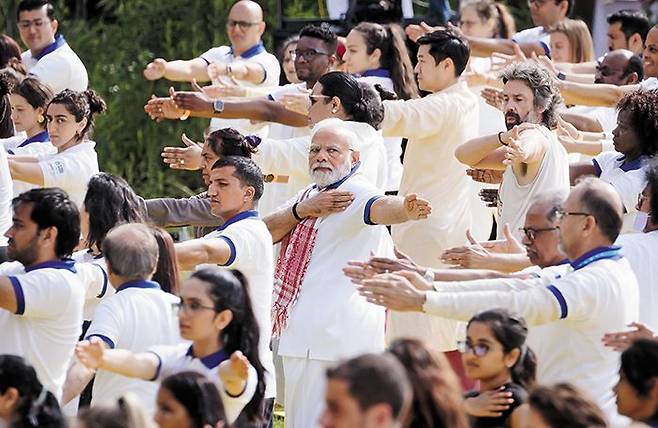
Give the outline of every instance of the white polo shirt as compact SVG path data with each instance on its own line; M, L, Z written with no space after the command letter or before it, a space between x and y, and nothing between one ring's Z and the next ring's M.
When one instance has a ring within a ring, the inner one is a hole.
M316 223L317 231L315 243L297 301L290 311L287 327L281 332L278 354L285 357L309 358L314 360L335 361L368 352L381 352L385 348L384 337L385 314L383 309L367 302L341 270L351 260L366 260L373 251L376 255L391 256L393 247L391 238L385 226L370 225L370 207L384 193L375 187L361 174L353 170L353 174L329 187L353 193L355 198L352 204L344 211L319 218ZM314 186L309 196L313 196L320 191Z
M21 141L12 148L7 148L7 153L11 155L29 155L33 156L54 154L57 150L50 142L47 131L45 130L29 138L26 138ZM18 180L13 180L13 195L15 197L24 192L39 186Z
M653 332L658 332L658 289L658 263L656 263L656 254L658 254L658 230L646 233L623 234L618 237L616 244L621 246L625 257L627 258L637 278L638 282L640 298L639 315L639 322L646 324Z
M244 408L253 397L257 386L257 374L255 369L250 363L247 382L243 392L238 396L231 396L226 392L218 372L219 366L222 362L230 358L229 354L222 350L202 358L193 357L193 350L190 345L185 343L174 346L162 347L164 346L155 347L150 350L160 360L154 380L163 381L167 376L186 371L193 371L203 375L216 384L219 391L227 418L229 424L233 424Z
M646 156L641 156L635 160L624 164L625 156L618 152L614 151L600 153L592 160L598 176L603 180L611 184L620 196L624 206L625 210L622 229L622 233L633 232L633 225L636 213L636 207L638 196L644 189L647 183L644 167L648 160Z
M550 34L545 30L543 26L539 26L526 29L518 32L512 36L512 40L517 43L532 43L536 42L540 44L543 48L546 55L550 57Z
M17 310L15 314L0 309L0 354L12 354L21 356L34 366L38 377L44 386L60 399L68 368L77 342L81 332L83 307L85 296L85 291L72 261L51 261L28 267L25 273L8 276L14 288L17 302ZM24 268L19 262L12 266L20 271Z
M78 56L70 47L61 34L56 36L54 42L43 50L39 55L33 56L30 50L23 52L22 56L22 60L28 69L28 73L37 77L49 85L56 94L66 89L70 89L76 91L83 91L87 89L88 83L88 77L86 68Z
M265 223L260 219L257 211L245 211L229 219L214 231L206 235L204 239L223 239L231 249L230 259L222 267L239 270L246 278L248 282L248 293L252 307L260 332L258 348L260 361L265 370L265 381L266 387L265 398L273 398L276 394L276 384L273 360L270 344L272 328L271 321L271 315L274 269L272 249L272 237Z
M257 63L263 68L265 76L263 81L259 83L254 83L223 76L221 79L225 83L236 84L240 86L248 88L253 87L267 87L278 86L281 67L276 57L266 51L262 42L248 49L239 56L234 56L233 49L227 46L214 47L202 54L200 58L205 61L208 65L214 62L229 64L243 62ZM262 134L267 132L266 124L261 122L253 123L247 119L230 119L212 118L210 127L213 131L221 128L230 127L234 128L244 135L257 133Z
M593 250L571 262L572 270L546 286L526 286L514 291L505 290L448 293L440 292L428 293L424 309L426 313L467 321L477 312L491 308L504 307L524 317L529 325L553 325L555 329L541 331L541 337L545 348L553 349L551 353L543 353L544 360L539 362L538 379L540 383L571 382L590 393L607 415L612 426L617 426L620 417L616 412L615 396L612 390L618 379L619 354L604 346L601 340L605 333L625 330L630 322L637 320L639 315L639 295L637 281L628 261L622 257L618 247L602 247ZM555 369L549 372L547 366Z
M107 266L103 255L94 256L87 250L81 250L73 253L72 258L75 261L78 272L82 277L83 284L86 284L87 288L84 310L84 321L91 321L96 309L102 300L106 299L115 293L115 289L109 282L107 271Z
M39 155L38 162L44 177L44 187L59 187L67 192L71 200L75 202L78 207L82 206L86 194L88 181L95 174L99 172L98 158L95 149L95 142L87 140L59 153Z
M162 291L156 282L140 280L127 282L117 288L117 293L102 301L98 306L86 335L87 339L94 336L101 338L111 349L125 349L135 353L144 352L156 345L172 345L180 343L177 314L173 305L179 301L178 297ZM105 402L113 402L127 392L135 393L140 399L142 406L152 414L154 410L157 385L150 382L131 378L105 371L99 371L96 375L92 392L92 405Z
M11 204L13 188L13 184L9 167L7 154L4 150L0 150L0 246L6 246L9 240L3 234L12 226L12 208Z

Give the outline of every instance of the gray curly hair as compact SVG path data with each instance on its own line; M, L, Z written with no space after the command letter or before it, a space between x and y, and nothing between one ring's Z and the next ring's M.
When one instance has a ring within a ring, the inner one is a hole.
M500 77L504 83L515 80L524 82L532 90L534 99L533 103L534 107L542 111L542 124L551 129L555 128L557 125L558 114L557 109L563 102L562 98L558 89L550 75L543 69L536 65L522 63L508 66L501 74Z

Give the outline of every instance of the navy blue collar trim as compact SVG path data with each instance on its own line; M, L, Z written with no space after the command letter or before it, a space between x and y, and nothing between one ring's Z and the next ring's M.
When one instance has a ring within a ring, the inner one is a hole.
M45 56L53 52L66 44L66 41L63 36L64 35L58 34L55 38L54 42L49 45L42 51L37 55L33 57L37 60L41 59Z
M557 266L566 265L564 264L569 264L570 262L571 261L567 258L566 258L562 260L557 264Z
M617 260L622 257L621 251L621 247L617 246L605 246L603 247L599 247L592 250L579 257L575 260L571 262L571 265L574 270L578 270L596 261L604 259L610 259Z
M222 231L226 229L230 225L239 221L249 218L259 218L259 213L255 210L250 210L248 211L244 211L237 214L229 219L224 223L216 228L217 231Z
M48 132L45 130L37 134L32 137L28 138L21 143L21 144L17 146L17 148L24 147L30 144L40 142L47 142L49 141L49 137Z
M63 269L68 270L74 273L78 273L75 268L75 263L72 259L66 258L67 259L49 261L25 267L25 273L30 272L36 270L49 268L56 269Z
M633 160L629 162L624 162L627 156L623 155L616 160L622 163L619 168L625 172L641 169L644 162L644 156L640 156Z
M322 191L335 189L337 188L344 182L349 178L356 173L361 164L359 160L353 167L352 167L349 174L338 181L327 186L323 188L318 189ZM317 183L314 187L314 188L318 188Z
M261 41L245 51L240 55L238 56L247 59L255 56L265 51L265 49L262 41ZM232 46L229 51L230 55L234 53Z
M205 367L209 369L212 369L216 367L225 360L229 359L229 355L223 349L216 352L208 355L202 358L198 358L193 355L193 348L194 347L190 346L186 354L187 356L198 359L202 362Z
M160 285L156 282L148 280L135 280L133 281L129 281L123 284L115 290L117 293L123 290L130 288L154 289L161 289Z
M379 69L373 69L365 71L361 76L362 77L372 77L370 76L377 77L390 78L391 74L390 70L382 68L377 68Z

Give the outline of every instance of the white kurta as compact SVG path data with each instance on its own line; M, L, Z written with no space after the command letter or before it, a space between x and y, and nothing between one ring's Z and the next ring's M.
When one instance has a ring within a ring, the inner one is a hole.
M487 239L489 231L486 225L490 214L478 198L476 185L466 174L466 167L455 158L455 149L468 140L477 137L478 123L478 100L470 91L465 83L460 82L442 91L419 99L403 101L384 101L385 117L382 126L383 136L400 136L408 138L400 187L400 195L415 193L430 201L433 209L429 219L392 226L392 235L396 246L420 265L438 268L443 266L438 259L445 249L467 243L465 233L468 228L472 228L477 238ZM418 314L390 312L390 323L387 328L387 339L391 340L400 337L414 337L424 339L441 351L456 350L457 323Z
M618 379L619 354L604 346L600 340L605 333L625 330L627 325L638 318L639 297L637 281L626 258L619 258L614 247L606 247L591 251L572 263L573 269L565 275L550 282L549 286L529 286L537 282L516 280L516 290L495 289L490 291L428 293L424 309L428 313L466 321L476 313L491 308L504 307L524 317L529 325L544 325L548 327L541 332L544 362L548 366L538 369L538 383L571 382L587 391L597 402L608 416L613 427L623 426L622 418L617 414L614 394L612 390ZM501 280L489 280L500 285Z

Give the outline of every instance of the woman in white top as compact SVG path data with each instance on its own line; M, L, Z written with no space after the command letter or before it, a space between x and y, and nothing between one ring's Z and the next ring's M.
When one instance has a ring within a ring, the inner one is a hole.
M350 31L346 39L346 50L343 57L348 72L359 76L358 80L366 82L372 86L379 84L382 88L395 93L399 99L408 99L418 97L418 89L415 81L413 67L402 30L396 25L381 25L376 23L362 22ZM401 138L384 138L389 173L384 191L398 191L402 170L401 157L402 153Z
M108 350L100 343L87 341L80 342L76 348L76 356L86 366L93 369L103 369L129 377L151 380L162 379L172 374L184 371L194 371L204 374L216 383L220 392L229 423L233 423L242 411L247 419L259 417L265 389L263 368L258 357L259 331L246 290L247 284L240 272L211 267L196 271L183 285L180 292L179 325L181 337L192 342L191 346L187 343L175 346L156 347L149 352L135 354L129 351L116 349Z
M50 87L35 77L27 77L14 87L10 95L12 118L16 131L24 132L26 136L16 137L8 140L5 144L5 148L10 155L29 155L52 154L57 150L52 146L46 127L46 120L45 115L46 109L54 94ZM13 180L14 196L15 196L37 186L23 181Z
M76 92L67 89L56 95L48 105L46 113L47 128L51 143L58 151L53 154L25 155L10 155L9 163L12 179L27 182L40 187L61 187L77 205L81 207L86 191L87 183L90 177L99 171L97 155L94 142L86 138L93 127L94 116L106 110L106 103L93 91Z

